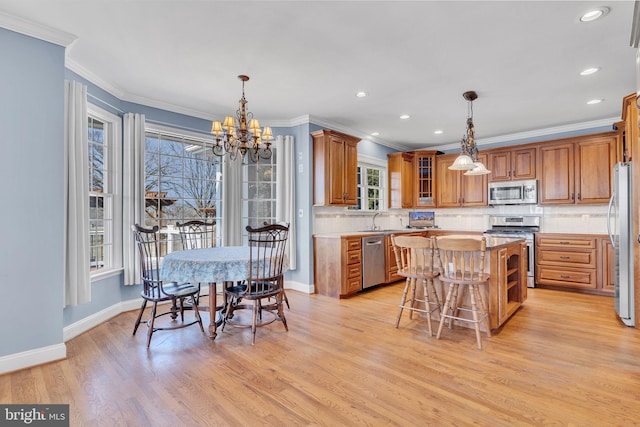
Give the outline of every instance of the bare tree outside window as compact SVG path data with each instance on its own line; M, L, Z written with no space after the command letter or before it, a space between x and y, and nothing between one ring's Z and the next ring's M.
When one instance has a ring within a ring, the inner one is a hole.
M222 178L220 159L209 156L209 151L202 141L147 131L145 145L145 196L146 226L158 225L161 229L171 233L176 222L183 222L196 219L215 221L217 226L221 223L219 216L221 204ZM220 234L216 232L216 244L220 244Z

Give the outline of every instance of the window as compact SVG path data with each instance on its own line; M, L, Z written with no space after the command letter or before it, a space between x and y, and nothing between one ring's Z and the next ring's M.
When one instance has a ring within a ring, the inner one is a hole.
M120 228L121 230L120 169L120 119L116 116L89 104L88 109L88 128L89 216L89 232L90 270L92 278L96 278L105 273L120 269L122 265Z
M181 249L179 234L175 226L176 222L195 220L215 221L216 225L215 245L220 245L221 241L220 227L221 223L222 177L221 160L212 156L208 147L209 141L202 137L194 135L178 134L165 129L147 129L145 143L145 227L151 227L158 225L162 233L166 235L165 253Z
M243 175L243 190L242 201L243 221L242 225L243 233L243 240L247 240L246 226L250 225L255 227L262 226L264 222L271 223L275 222L276 210L276 183L275 148L272 147L273 154L270 159L266 160L262 159L257 163L250 161L247 165L243 166L244 170Z
M384 210L386 206L385 201L386 165L381 161L372 158L358 163L357 174L357 182L358 186L357 195L357 205L349 209L353 210L374 211L379 211Z

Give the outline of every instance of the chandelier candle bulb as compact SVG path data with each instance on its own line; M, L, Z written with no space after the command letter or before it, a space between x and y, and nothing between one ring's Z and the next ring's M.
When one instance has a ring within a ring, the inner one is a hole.
M220 121L214 121L212 124L211 133L213 134L217 137L219 137L222 132L222 125Z

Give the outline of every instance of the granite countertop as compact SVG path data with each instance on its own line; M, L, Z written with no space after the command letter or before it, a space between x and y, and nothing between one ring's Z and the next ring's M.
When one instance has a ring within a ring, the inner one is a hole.
M345 236L356 236L384 235L388 235L396 233L407 233L419 231L440 230L439 228L423 229L412 229L403 228L403 229L367 231L351 231L316 234L317 237L328 237L339 238ZM520 237L498 237L488 234L481 234L486 238L487 244L487 250L496 249L520 241L525 241L525 239ZM441 230L449 233L454 231L457 234L449 234L440 237L450 238L461 237L471 237L478 238L481 236L478 231L473 234L466 234L466 231Z

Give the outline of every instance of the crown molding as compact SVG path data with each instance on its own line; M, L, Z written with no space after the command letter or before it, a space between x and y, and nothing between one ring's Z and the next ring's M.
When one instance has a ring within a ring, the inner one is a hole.
M591 129L606 126L613 126L614 123L620 121L619 117L603 119L558 126L528 131L481 139L476 139L476 143L479 147L508 142L513 142L524 139L537 138L565 133ZM457 142L428 148L445 151L448 150L460 149L460 143Z
M78 37L74 35L27 19L0 11L0 27L22 34L29 36L65 47L70 46Z
M212 120L211 113L204 112L128 93L107 82L72 60L68 60L66 66L72 71L85 78L122 101L134 103L207 120ZM552 127L475 140L479 147L507 142L514 142L522 139L537 138L569 132L573 132L611 125L621 120L617 117L609 118ZM406 151L412 149L400 143L387 141L346 126L342 124L311 115L302 115L291 119L279 120L264 120L263 124L273 127L292 127L312 123L316 125L328 128L385 146L400 151ZM424 148L430 150L454 150L460 147L460 142L455 142L437 146L431 146Z
M123 90L100 77L72 59L66 58L65 63L66 68L91 82L93 84L104 90L117 98L121 100L127 95Z

